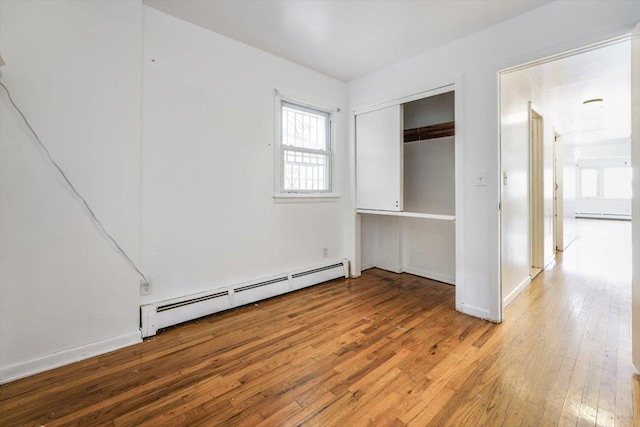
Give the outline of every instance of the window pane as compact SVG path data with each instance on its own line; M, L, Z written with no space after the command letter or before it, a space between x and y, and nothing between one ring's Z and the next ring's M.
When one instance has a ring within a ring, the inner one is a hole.
M328 191L328 182L326 174L328 162L328 155L300 152L292 150L284 150L284 191L305 190Z
M603 168L603 181L604 197L614 199L631 199L632 187L631 189L632 178L631 167L615 167L611 168Z
M598 173L597 169L581 169L581 182L580 197L598 197Z
M282 109L282 144L296 147L323 150L329 150L327 134L328 114L320 111L314 112L309 109L298 109L288 104L283 104Z

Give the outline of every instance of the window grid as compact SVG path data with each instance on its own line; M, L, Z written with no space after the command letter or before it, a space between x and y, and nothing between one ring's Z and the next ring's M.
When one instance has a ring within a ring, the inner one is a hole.
M577 194L580 198L603 199L620 199L622 200L631 198L631 183L632 171L630 166L605 166L591 167L580 167L577 182Z
M329 113L283 101L281 105L282 135L282 176L281 186L283 192L330 192L331 147L330 140L330 126Z

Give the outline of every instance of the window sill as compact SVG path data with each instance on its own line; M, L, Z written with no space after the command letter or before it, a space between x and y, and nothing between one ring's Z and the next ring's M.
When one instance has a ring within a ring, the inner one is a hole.
M276 195L275 194L274 199L275 203L306 203L310 202L314 203L325 202L338 202L341 198L340 194L334 193L280 193Z

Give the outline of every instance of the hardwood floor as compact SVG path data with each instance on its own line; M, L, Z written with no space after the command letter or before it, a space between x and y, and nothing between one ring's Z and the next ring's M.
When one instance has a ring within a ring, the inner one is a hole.
M335 281L172 328L141 344L12 383L0 387L0 426L132 425L279 426L299 425L312 426L426 426L633 425L633 384L630 357L630 244L627 223L580 221L582 236L560 257L556 266L539 274L532 284L506 309L504 324L496 325L454 311L454 287L405 274L399 275L375 269L367 271L362 278Z

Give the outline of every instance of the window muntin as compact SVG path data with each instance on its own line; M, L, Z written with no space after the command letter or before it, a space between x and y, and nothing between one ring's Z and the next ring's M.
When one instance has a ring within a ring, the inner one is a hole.
M280 158L281 164L280 191L286 193L314 193L331 192L331 118L328 112L282 100L281 105L281 151Z

